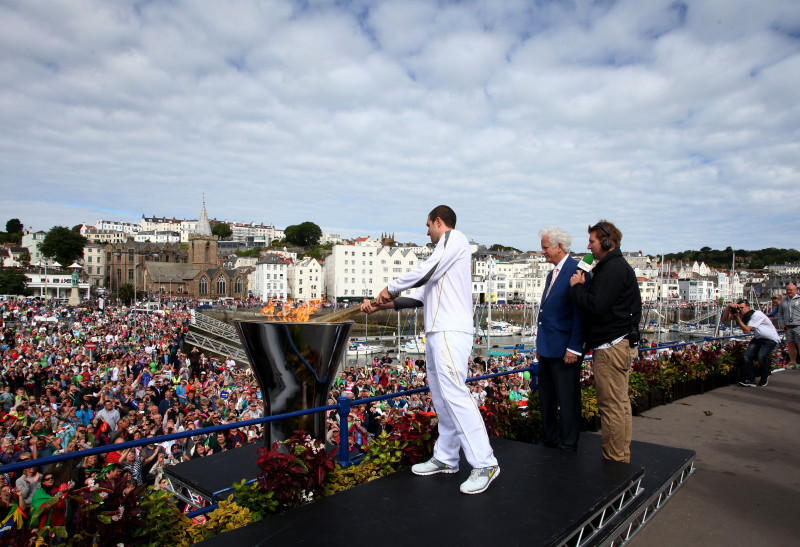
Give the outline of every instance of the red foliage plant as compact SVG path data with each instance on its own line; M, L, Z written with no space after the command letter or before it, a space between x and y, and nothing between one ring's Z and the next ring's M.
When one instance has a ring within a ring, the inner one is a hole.
M325 475L334 469L335 465L332 455L327 454L324 446L320 441L314 440L305 432L295 431L292 436L283 443L274 442L270 451L265 446L258 450L258 464L263 473L259 480L265 491L274 491L274 498L284 508L294 507L315 496L321 494L324 489Z

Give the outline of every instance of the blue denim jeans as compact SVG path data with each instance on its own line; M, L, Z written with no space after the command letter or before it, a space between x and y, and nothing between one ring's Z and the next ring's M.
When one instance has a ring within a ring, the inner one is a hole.
M754 359L758 360L761 377L766 377L770 375L770 355L778 343L771 340L760 338L753 338L744 354L745 380L755 381Z

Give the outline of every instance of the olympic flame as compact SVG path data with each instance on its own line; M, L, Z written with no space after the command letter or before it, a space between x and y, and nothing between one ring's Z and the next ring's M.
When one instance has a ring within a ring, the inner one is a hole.
M320 308L322 304L321 299L312 299L302 303L296 303L291 300L273 302L271 298L261 310L261 315L266 316L271 319L275 320L291 322L307 322L314 311Z

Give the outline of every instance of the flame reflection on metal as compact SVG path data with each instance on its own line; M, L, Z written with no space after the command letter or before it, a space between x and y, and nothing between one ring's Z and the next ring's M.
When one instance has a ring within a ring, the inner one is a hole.
M326 405L330 387L345 350L353 322L325 323L235 321L235 325L256 377L261 387L265 416L281 414ZM275 441L283 441L296 430L306 430L313 438L325 440L325 413L316 413L265 424L265 443L268 447Z

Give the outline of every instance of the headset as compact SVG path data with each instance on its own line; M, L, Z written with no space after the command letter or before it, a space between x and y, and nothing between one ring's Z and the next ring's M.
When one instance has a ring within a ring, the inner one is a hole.
M594 231L599 230L605 233L606 237L601 243L601 250L608 251L612 248L611 235L610 231L603 225L598 223L591 229Z

